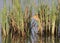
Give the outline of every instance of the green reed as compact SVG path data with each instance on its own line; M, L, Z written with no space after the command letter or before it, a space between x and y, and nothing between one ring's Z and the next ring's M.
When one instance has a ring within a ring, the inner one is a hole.
M29 37L31 30L30 30L32 28L30 27L31 26L31 18L32 18L32 8L33 6L30 6L30 9L29 6L27 6L25 7L25 11L22 11L22 9L21 9L21 3L20 3L20 0L12 0L12 8L10 9L9 7L9 13L7 9L6 0L4 0L4 7L1 14L2 14L2 38L4 38L5 41L3 41L3 43L7 43L9 42L12 43L13 41L12 40L13 40L12 35L14 36L14 39L18 38L18 40L14 40L14 41L16 41L16 43L19 43L21 40L20 41L21 38L20 35L22 35L23 38L26 36L26 37ZM59 15L60 13L59 12L60 11L60 8L57 10L57 9L54 3L54 1L52 2L52 8L49 7L48 4L44 4L43 3L41 5L39 4L38 9L36 8L35 9L37 9L37 12L34 13L37 13L38 12L39 24L38 25L39 25L39 32L40 32L40 34L42 35L42 32L44 30L46 34L46 36L49 34L50 35L50 32L53 32L51 34L54 35L54 32L56 27L56 33L58 29L59 23L60 22L60 19L59 19L60 18L60 15ZM18 36L17 37L15 37L15 34L13 35L13 32L15 32L16 29L18 31L18 33L17 32ZM13 29L14 31L11 30L12 32L10 32L10 28ZM29 2L31 0L27 1L29 5ZM11 22L11 20L13 21ZM11 28L12 26L13 28ZM48 32L48 30L50 31ZM24 39L22 39L23 41ZM11 33L9 34L9 33ZM5 38L5 37L7 37ZM35 6L34 6L35 7ZM59 6L60 7L60 6ZM12 10L11 9L12 9ZM38 11L39 11L39 12ZM12 24L12 25L11 24ZM11 26L10 26L11 25ZM7 40L6 40L7 39Z

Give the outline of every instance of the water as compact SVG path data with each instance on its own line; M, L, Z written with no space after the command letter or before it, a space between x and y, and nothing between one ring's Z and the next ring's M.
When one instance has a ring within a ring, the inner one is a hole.
M29 39L32 37L28 38L25 38L25 41L21 36L21 40L17 43L60 43L60 38L56 38L53 36L49 37L40 37L36 40L34 42L34 39ZM16 40L15 41L11 40L14 42L11 42L11 43L15 42L16 43ZM6 40L7 40L7 39L6 38ZM1 42L0 41L0 43L1 43ZM4 43L5 43L5 42L4 41Z

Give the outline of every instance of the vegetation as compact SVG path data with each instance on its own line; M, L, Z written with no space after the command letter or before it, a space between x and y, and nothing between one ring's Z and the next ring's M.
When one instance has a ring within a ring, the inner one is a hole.
M9 8L9 10L7 10L6 0L4 0L4 7L1 14L2 14L2 42L5 43L10 43L8 42L12 43L16 43L14 42L19 43L19 42L24 43L25 41L24 42L25 38L30 37L31 29L32 29L31 24L31 19L34 18L37 22L38 20L38 26L37 31L38 29L38 35L43 36L44 33L46 37L47 36L50 35L48 36L53 35L53 36L56 35L57 36L58 29L60 20L60 14L59 16L60 12L60 5L56 6L54 3L56 2L52 1L52 8L49 7L47 3L46 5L42 3L41 6L40 4L38 8L34 8L37 9L38 9L33 17L32 14L33 16L32 11L32 4L29 9L29 6L27 6L25 7L25 11L22 11L21 6L20 0L12 0L12 8ZM29 1L28 0L28 2L29 2ZM9 12L8 13L8 11L9 11ZM4 40L3 41L3 39L4 39ZM7 40L6 41L6 39L7 39Z

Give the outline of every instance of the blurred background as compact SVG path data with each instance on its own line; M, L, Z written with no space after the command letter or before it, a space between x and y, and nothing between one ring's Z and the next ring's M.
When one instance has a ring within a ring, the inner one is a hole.
M60 15L59 11L60 13L60 0L0 0L0 43L60 43L60 39L57 37L60 37L60 18L59 20L60 16L59 13ZM50 36L51 35L53 36Z

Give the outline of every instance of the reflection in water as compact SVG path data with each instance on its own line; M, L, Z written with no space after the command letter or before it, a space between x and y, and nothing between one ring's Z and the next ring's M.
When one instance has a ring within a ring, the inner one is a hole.
M3 43L60 43L60 38L59 38L52 36L46 37L42 37L38 36L36 40L31 37L26 38L28 37L25 38L25 40L23 37L19 38L16 40L10 39L12 38L8 39L6 36L2 42ZM9 40L8 42L6 41Z

